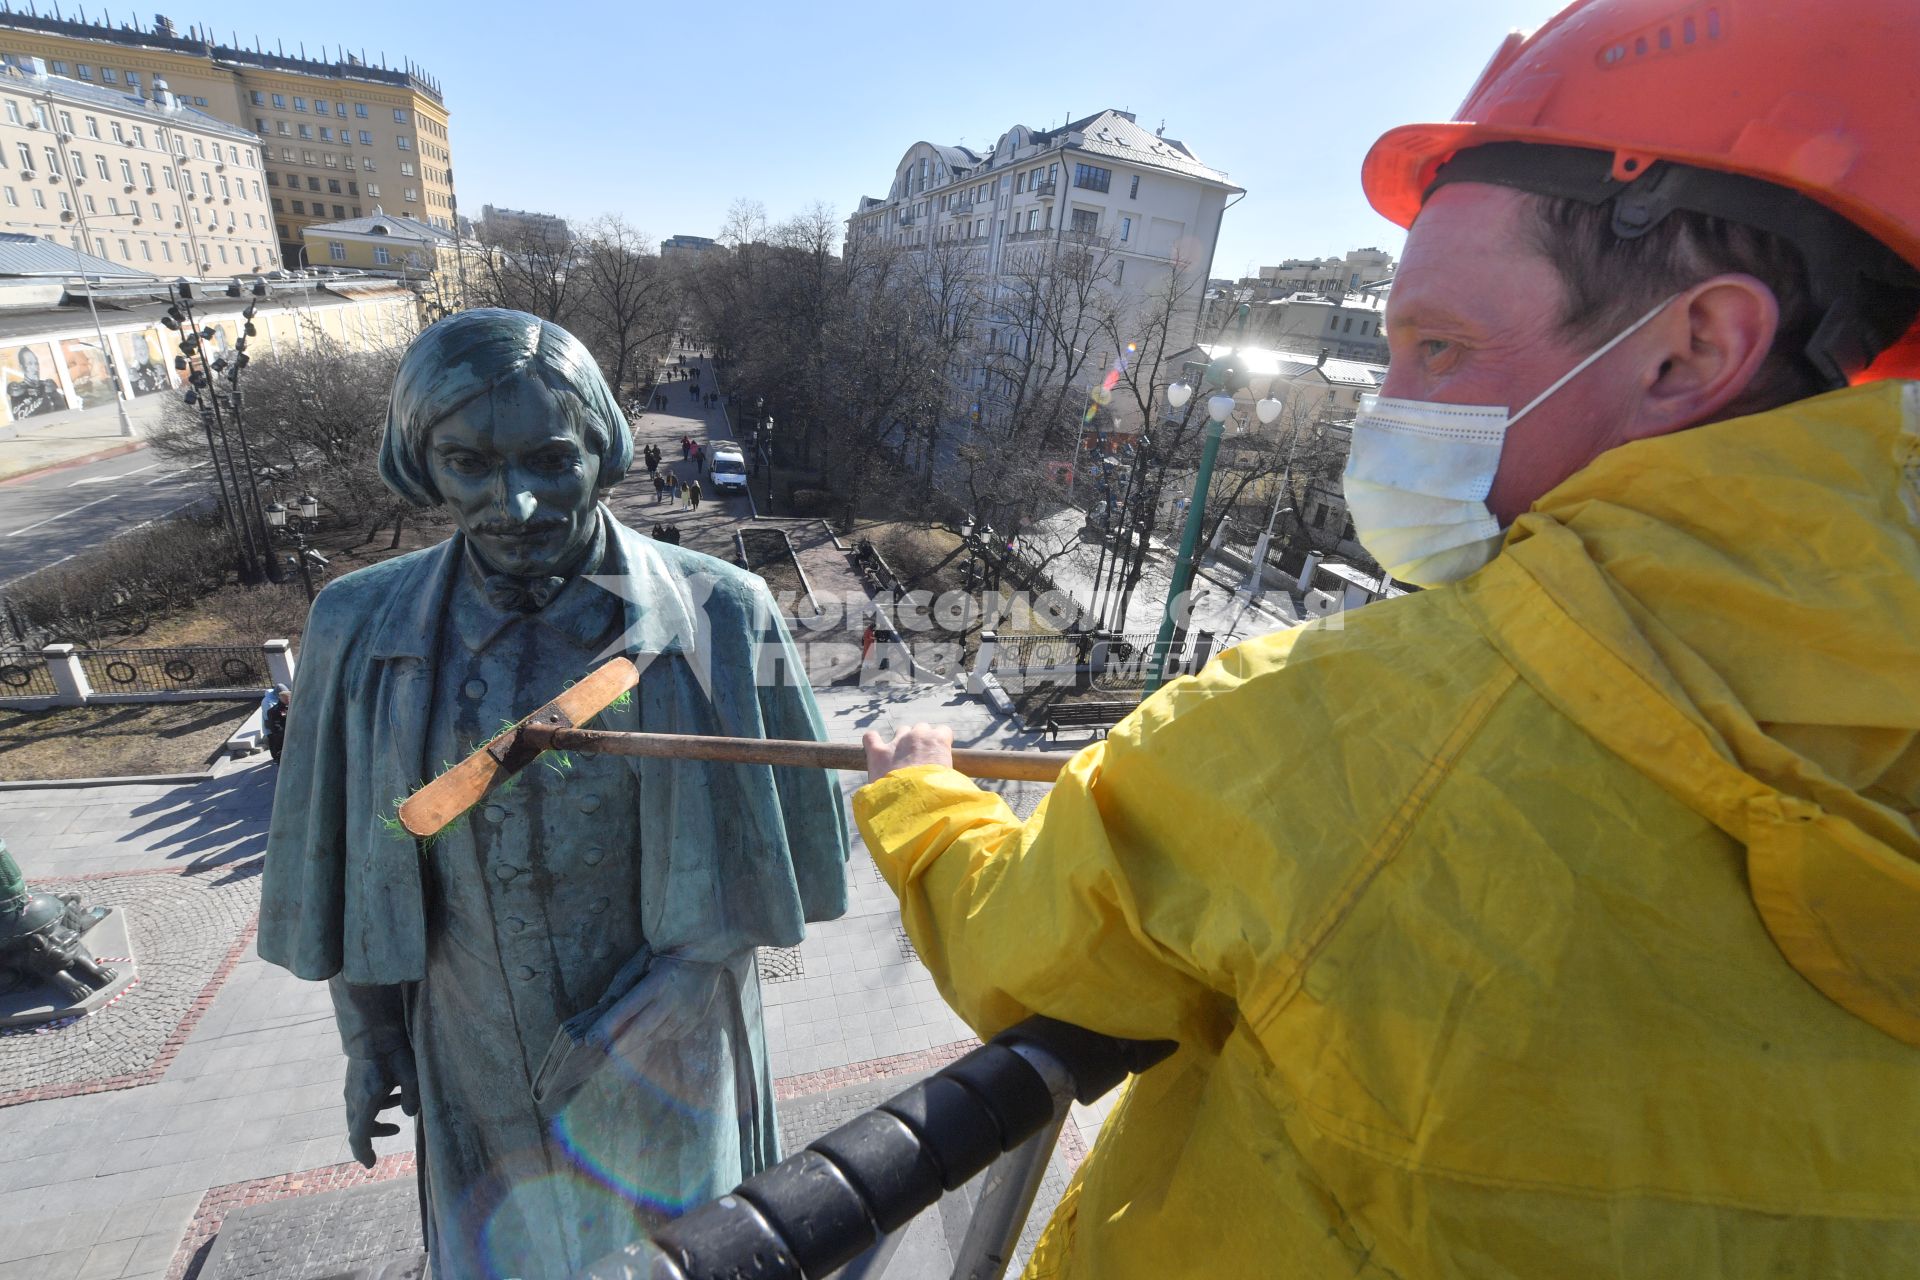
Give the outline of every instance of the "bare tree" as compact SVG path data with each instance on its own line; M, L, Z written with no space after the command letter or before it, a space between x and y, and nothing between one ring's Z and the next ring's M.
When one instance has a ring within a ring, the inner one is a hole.
M478 265L480 278L474 285L482 304L524 311L563 325L569 324L582 286L576 271L577 249L571 234L556 223L517 220L500 224L482 223L478 231L482 247Z
M610 385L621 395L667 346L680 324L679 283L664 266L647 237L613 214L592 222L582 238L577 257L575 301L579 334L596 356Z

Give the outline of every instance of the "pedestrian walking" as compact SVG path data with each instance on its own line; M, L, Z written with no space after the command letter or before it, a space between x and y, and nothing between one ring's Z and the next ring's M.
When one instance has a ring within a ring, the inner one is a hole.
M659 471L650 469L650 474L655 495L655 503L660 502L666 487L666 480Z
M696 441L693 445L691 460L695 463L696 469L703 465L705 450L701 443Z
M697 511L702 495L701 484L695 479L688 482L688 510Z
M693 442L690 436L683 436L681 439L681 445L683 460L687 460L691 457Z

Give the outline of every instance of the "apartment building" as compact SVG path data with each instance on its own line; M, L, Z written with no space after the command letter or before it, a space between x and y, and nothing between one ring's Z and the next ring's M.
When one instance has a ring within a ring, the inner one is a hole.
M1306 259L1291 259L1272 267L1260 267L1257 281L1272 295L1312 293L1335 296L1360 290L1368 286L1391 278L1395 270L1395 261L1392 255L1376 247L1366 247L1349 251L1340 258Z
M199 26L182 32L165 16L155 17L152 29L0 10L0 54L44 59L52 74L140 96L149 95L155 80L164 80L185 105L249 132L259 145L275 234L286 266L298 267L305 226L363 216L375 204L435 226L457 226L447 112L439 83L411 61L397 67L370 64L365 56L337 48L332 59L265 49L222 44Z
M571 239L569 224L557 215L488 205L483 205L480 232L487 240L497 243L509 243L519 240L564 244Z
M902 156L886 198L863 197L849 222L849 251L870 244L921 246L952 241L979 248L981 269L990 277L1011 271L1025 247L1058 243L1068 236L1098 238L1110 246L1118 265L1111 285L1140 294L1177 267L1204 276L1210 271L1224 205L1242 190L1227 181L1227 175L1202 163L1184 144L1139 126L1132 112L1106 110L1047 131L1013 126L984 155L964 147L917 142Z
M63 245L145 273L218 277L275 270L282 264L256 137L184 102L160 77L138 92L124 84L113 87L55 75L37 58L0 65L0 229Z
M1341 360L1384 363L1390 358L1384 323L1384 299L1370 290L1337 297L1302 292L1263 301L1251 301L1247 342L1284 351L1314 353L1322 350Z

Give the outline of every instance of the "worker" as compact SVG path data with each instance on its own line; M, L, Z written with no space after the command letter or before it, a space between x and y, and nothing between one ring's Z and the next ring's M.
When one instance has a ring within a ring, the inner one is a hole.
M1534 1279L1914 1276L1920 1261L1920 434L1920 236L1920 29L1910 0L1579 0L1538 31L1503 44L1453 122L1394 128L1372 148L1361 173L1372 206L1410 230L1385 315L1393 359L1380 398L1356 419L1345 490L1360 540L1398 578L1429 589L1239 647L1157 694L1077 757L1028 822L949 768L949 730L922 725L867 743L873 777L853 798L860 827L945 998L983 1035L1039 1012L1120 1037L1177 1039L1181 1050L1131 1083L1036 1248L1029 1276Z

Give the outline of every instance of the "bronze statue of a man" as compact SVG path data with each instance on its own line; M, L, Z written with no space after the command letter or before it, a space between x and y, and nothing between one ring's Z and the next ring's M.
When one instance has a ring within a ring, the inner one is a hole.
M628 425L589 352L566 331L524 313L478 309L443 319L414 340L395 379L381 462L385 482L411 503L445 509L459 529L448 542L341 577L318 596L309 619L280 770L267 857L258 951L303 978L330 981L348 1063L346 1091L350 1144L368 1165L384 1108L415 1110L431 1261L440 1278L563 1276L778 1157L753 948L798 943L806 924L844 911L846 832L837 785L821 772L681 760L546 756L431 842L415 841L394 822L395 805L425 780L614 654L629 654L643 671L633 697L595 721L605 728L749 736L824 736L802 665L761 581L716 559L638 536L597 501L626 474L633 451Z

